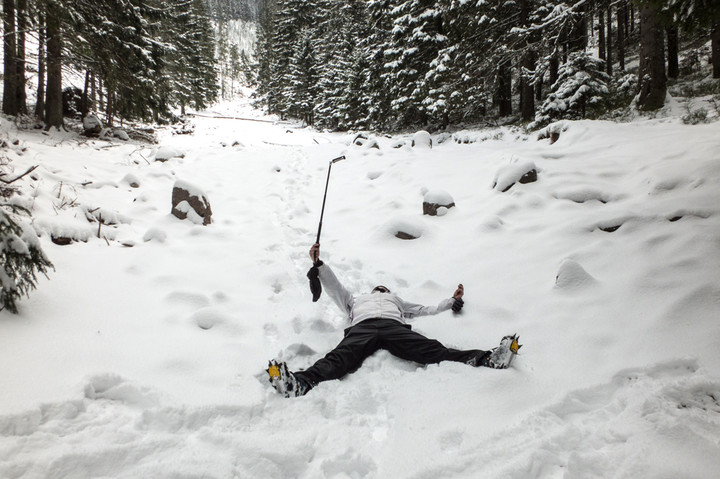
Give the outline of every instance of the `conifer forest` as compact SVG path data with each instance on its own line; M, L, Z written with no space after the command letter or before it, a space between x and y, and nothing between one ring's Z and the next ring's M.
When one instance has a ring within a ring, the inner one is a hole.
M713 78L720 78L720 3L709 0L558 0L371 0L266 2L261 12L256 71L259 91L268 110L324 128L394 129L420 125L444 126L506 117L516 122L539 124L553 119L593 117L629 104L634 97L640 110L653 110L662 106L669 81L698 72L701 63L713 62ZM711 51L702 48L711 39ZM688 52L680 56L680 44ZM717 81L710 82L717 91Z
M703 65L712 64L714 79L720 78L720 4L713 0L438 0L72 0L3 0L4 61L2 110L7 115L32 114L49 126L63 126L63 117L72 114L82 117L89 111L102 111L108 124L118 120L169 121L189 108L201 109L228 95L224 78L231 77L253 88L257 105L284 118L297 119L319 128L393 130L414 126L433 128L486 121L540 125L559 118L595 118L634 104L640 110L654 110L662 107L669 82L698 75ZM228 40L223 27L228 19L241 19L255 25L257 36L253 51L240 50ZM62 77L71 73L85 79L70 86ZM709 80L698 87L717 93L717 81ZM36 90L28 94L27 77L37 76Z

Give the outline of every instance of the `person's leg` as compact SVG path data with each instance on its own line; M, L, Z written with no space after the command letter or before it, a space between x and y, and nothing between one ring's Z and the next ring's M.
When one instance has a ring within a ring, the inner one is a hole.
M396 321L388 320L379 328L380 336L380 346L399 358L408 360L423 364L432 364L444 361L452 361L465 363L474 366L485 365L483 360L490 352L482 350L459 350L446 347L437 340L430 339L412 330L409 325L404 325Z
M380 348L377 326L373 323L377 320L367 320L347 329L343 340L329 353L306 370L294 372L295 377L305 382L310 388L323 381L338 379L357 370L365 359Z

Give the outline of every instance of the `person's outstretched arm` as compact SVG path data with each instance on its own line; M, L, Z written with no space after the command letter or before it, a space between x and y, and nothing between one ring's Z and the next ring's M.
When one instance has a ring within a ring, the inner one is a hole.
M451 309L456 312L459 312L463 304L464 287L461 283L451 297L442 301L436 306L426 306L407 302L399 298L401 303L402 313L403 317L407 319L420 316L433 315Z
M314 264L318 267L319 277L322 284L328 294L343 312L345 312L350 319L354 302L353 296L340 282L335 275L331 268L320 260L320 248L318 242L310 248L310 256Z

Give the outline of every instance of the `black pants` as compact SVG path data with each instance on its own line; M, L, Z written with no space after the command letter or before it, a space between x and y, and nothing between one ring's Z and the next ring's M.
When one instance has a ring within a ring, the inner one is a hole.
M385 349L395 356L422 364L431 364L447 361L462 362L476 366L481 364L483 358L489 352L480 350L458 350L445 347L439 341L431 339L411 330L410 326L391 319L370 319L361 322L345 330L345 336L338 346L308 369L293 374L311 387L323 381L338 379L357 370L365 359L380 349Z

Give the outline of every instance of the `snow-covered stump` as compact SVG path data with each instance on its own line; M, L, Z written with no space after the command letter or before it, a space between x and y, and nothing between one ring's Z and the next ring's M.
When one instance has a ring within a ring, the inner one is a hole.
M411 147L427 148L431 150L432 146L432 140L430 135L427 131L421 130L413 135Z
M496 174L492 187L505 193L517 183L525 184L537 181L537 176L538 170L533 161L523 161L521 162L515 162L500 169Z
M85 116L82 121L84 130L83 134L86 136L98 136L103 129L103 125L101 121L95 114L90 114Z
M450 208L455 206L454 200L450 194L441 190L431 190L424 195L423 206L423 214L433 216L444 216Z
M172 209L171 213L179 219L188 219L197 224L207 225L211 223L212 211L207 197L203 191L187 182L178 179L174 186L172 194Z

